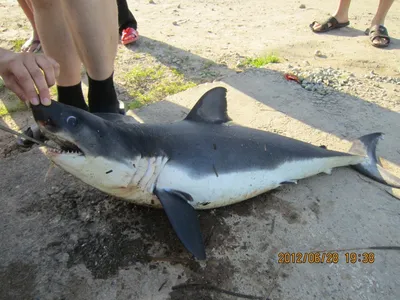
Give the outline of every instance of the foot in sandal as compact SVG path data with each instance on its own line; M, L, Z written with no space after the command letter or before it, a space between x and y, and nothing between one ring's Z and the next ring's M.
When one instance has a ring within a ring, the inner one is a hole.
M337 17L332 16L325 21L321 23L320 23L316 21L310 24L310 27L313 32L318 33L327 32L336 29L342 28L347 26L351 23L346 19L347 20L344 19L342 20Z
M27 40L21 48L21 52L27 52L36 53L40 51L41 49L41 44L38 36L37 33L33 32L31 38Z
M368 35L371 43L374 47L383 48L389 46L390 42L390 38L386 27L382 25L372 25L371 27L366 29L365 34Z

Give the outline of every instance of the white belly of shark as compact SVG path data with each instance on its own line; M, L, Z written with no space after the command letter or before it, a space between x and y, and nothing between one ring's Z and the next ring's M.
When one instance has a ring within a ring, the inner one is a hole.
M343 156L339 157L319 158L286 162L274 169L268 170L239 171L223 174L217 174L210 171L210 175L199 178L193 178L182 168L175 164L166 164L159 177L156 184L156 188L168 190L168 189L182 191L190 195L194 199L190 204L197 209L210 209L233 204L253 197L278 187L284 182L293 181L322 173L330 174L332 168L350 165L359 163L365 158L356 156Z
M174 190L184 192L190 195L193 201L189 202L195 209L210 209L230 205L253 197L278 187L284 182L294 181L321 173L329 173L333 168L361 163L364 158L357 156L343 156L291 161L285 162L273 169L263 169L242 171L238 170L230 173L222 173L218 174L218 170L213 171L212 166L208 175L200 177L192 177L189 171L165 157L137 157L124 163L106 160L100 157L94 158L85 158L73 155L67 155L51 154L53 161L88 184L93 186L106 193L136 204L161 208L161 204L157 197L153 194L154 188L165 190ZM109 172L112 168L113 172Z

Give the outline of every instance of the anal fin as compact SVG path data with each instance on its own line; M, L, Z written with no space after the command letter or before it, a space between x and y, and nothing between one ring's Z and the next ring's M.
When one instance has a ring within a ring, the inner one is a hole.
M204 245L197 213L196 211L188 202L191 198L185 199L188 194L179 191L159 190L155 189L155 194L159 199L174 230L186 249L194 255L198 259L202 260L206 259L205 249Z

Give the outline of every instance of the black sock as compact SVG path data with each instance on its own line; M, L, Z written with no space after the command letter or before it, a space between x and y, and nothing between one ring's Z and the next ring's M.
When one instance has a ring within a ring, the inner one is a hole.
M85 101L82 90L81 83L81 82L76 85L72 86L58 86L57 84L58 97L58 101L64 104L70 105L76 107L86 110L88 110L88 107Z
M119 113L119 104L116 93L114 85L113 76L113 72L110 77L104 80L99 81L97 80L91 79L89 75L88 76L89 89L88 96L89 107L89 111L94 113L98 112L111 113Z

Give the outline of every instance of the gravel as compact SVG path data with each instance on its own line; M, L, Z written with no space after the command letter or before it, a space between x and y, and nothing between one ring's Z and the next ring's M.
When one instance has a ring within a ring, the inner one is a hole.
M352 94L359 94L365 91L372 92L370 91L375 89L376 93L381 93L381 96L386 96L386 93L380 83L387 83L400 85L400 77L380 76L372 71L363 78L357 78L353 73L338 69L335 69L331 67L325 68L308 68L294 67L288 64L289 72L299 77L302 87L308 91L314 92L323 95L331 94L336 91L344 92Z
M297 75L301 81L302 87L309 91L317 92L322 95L325 95L331 93L335 90L343 90L344 87L349 87L353 85L355 81L355 77L352 73L331 68L318 68L310 70L301 70L297 68L292 68L291 73Z
M400 77L394 77L384 76L380 76L373 71L370 71L370 74L366 75L365 74L365 78L374 80L375 81L385 83L390 83L398 85L400 85Z

